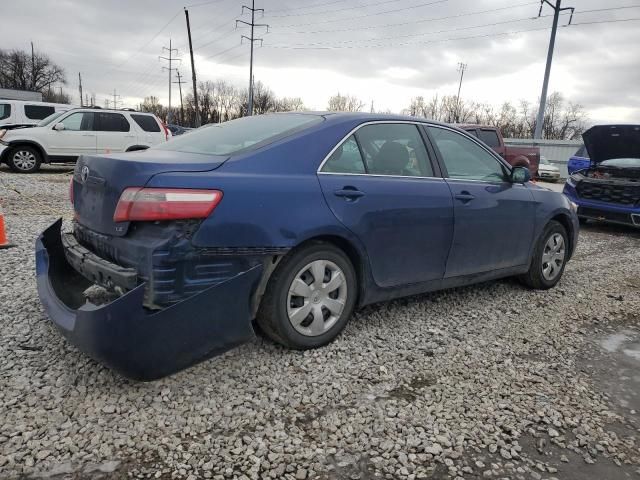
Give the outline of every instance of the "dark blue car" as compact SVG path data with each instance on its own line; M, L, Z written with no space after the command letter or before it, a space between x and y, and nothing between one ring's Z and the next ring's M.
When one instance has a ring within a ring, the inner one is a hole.
M164 376L252 339L255 321L266 335L289 348L306 349L326 345L342 331L354 308L389 299L515 275L532 288L547 289L557 284L578 240L578 220L567 197L529 183L528 169L510 166L476 138L456 128L415 118L361 114L285 113L246 118L206 127L143 152L80 157L70 186L75 215L71 233L62 233L60 220L46 230L37 241L38 292L49 315L62 334L84 352L130 378L146 380Z

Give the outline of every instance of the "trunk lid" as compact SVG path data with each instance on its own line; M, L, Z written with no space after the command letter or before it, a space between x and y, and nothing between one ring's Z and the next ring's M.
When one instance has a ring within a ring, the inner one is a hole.
M94 231L107 235L124 236L128 228L128 222L113 222L113 215L118 201L123 190L128 187L144 187L153 176L161 173L176 172L202 172L214 170L223 164L230 157L157 150L144 151L105 155L80 156L76 165L73 177L73 196L75 219L84 226Z
M597 125L584 132L582 136L592 165L596 165L605 160L620 158L640 158L640 125Z

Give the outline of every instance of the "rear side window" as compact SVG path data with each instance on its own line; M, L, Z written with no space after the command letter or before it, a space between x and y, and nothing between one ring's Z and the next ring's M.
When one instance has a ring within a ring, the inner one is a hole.
M11 114L11 105L9 104L0 104L0 120L7 119Z
M345 173L360 174L365 173L365 166L357 143L354 136L352 135L346 140L336 149L325 163L321 171L331 173Z
M433 176L433 172L424 142L416 125L400 123L381 124L365 125L356 132L356 136L364 156L367 172L371 174L395 176L421 176L428 177Z
M169 142L152 147L156 149L214 155L228 155L245 150L258 148L271 142L317 124L323 121L323 116L309 114L272 114L247 117L202 127L191 132L187 135L174 138Z
M485 143L489 146L493 148L500 146L500 142L496 131L494 130L481 129L479 132L479 138Z
M478 135L476 129L470 129L468 130L464 130L468 133L476 137L478 137Z
M51 106L37 105L24 105L24 109L26 117L33 120L41 120L56 112L55 111L55 108Z
M100 112L96 114L99 116L98 126L98 130L108 132L126 132L130 131L130 125L124 115L115 113Z
M131 116L136 123L141 128L146 132L161 132L160 126L154 117L150 115L132 114Z

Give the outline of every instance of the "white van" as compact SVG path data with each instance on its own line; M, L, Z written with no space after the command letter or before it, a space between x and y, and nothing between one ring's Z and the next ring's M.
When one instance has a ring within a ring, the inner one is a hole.
M9 100L0 99L0 128L6 129L10 129L23 126L31 126L36 124L41 120L57 112L64 112L73 108L71 105L31 101Z

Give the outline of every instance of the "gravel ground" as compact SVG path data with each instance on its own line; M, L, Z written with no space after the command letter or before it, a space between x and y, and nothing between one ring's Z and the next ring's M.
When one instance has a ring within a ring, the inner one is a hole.
M635 362L633 342L640 338L640 232L611 227L588 227L583 230L580 245L559 286L548 292L530 291L509 280L425 295L368 307L357 313L342 336L328 347L308 352L291 352L260 338L233 351L161 381L143 384L126 381L69 347L48 322L37 298L34 277L33 238L59 215L70 216L67 194L69 175L62 169L48 169L37 175L12 175L0 167L0 190L11 240L19 245L0 254L0 478L232 478L341 479L404 478L615 479L640 478L637 399L619 387L626 381L639 381L633 362L619 382L603 382L621 371L616 362L629 351L626 361Z

